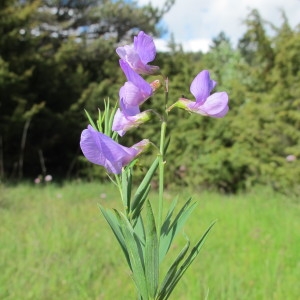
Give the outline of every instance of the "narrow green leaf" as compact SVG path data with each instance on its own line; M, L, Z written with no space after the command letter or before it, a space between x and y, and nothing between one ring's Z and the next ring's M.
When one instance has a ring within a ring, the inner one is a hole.
M137 201L137 206L131 210L131 219L134 224L136 219L140 214L142 209L145 201L146 201L147 198L151 188L150 184L144 188L146 189L141 193L140 194L140 198L138 203Z
M140 240L143 248L145 245L146 236L145 231L144 223L141 215L139 215L135 221L134 225L133 223L134 232L136 233Z
M107 101L104 101L105 108L104 109L104 131L105 131L104 133L108 136L110 136L111 130L111 128L109 128L109 118L110 110L109 112L110 106L110 102L108 98Z
M129 257L132 268L132 275L137 288L143 299L148 299L148 295L147 284L145 274L145 270L143 248L142 244L139 238L135 233L133 228L130 223L123 214L115 210L117 216L121 225L124 238Z
M97 123L98 129L100 132L105 133L104 130L105 132L105 127L104 129L102 125L105 117L105 114L102 115L101 111L102 110L98 109L98 116Z
M164 234L166 234L168 232L171 225L171 222L172 216L178 200L178 195L172 202L169 208L166 216L161 229L161 235Z
M92 119L89 114L86 110L84 110L89 121L89 122L95 130L98 130L97 127Z
M188 268L197 256L199 254L200 250L204 243L206 237L211 229L215 223L214 221L205 232L201 238L191 251L189 255L183 263L179 270L176 273L173 277L173 279L171 283L167 292L167 294L164 299L168 299L168 298L183 275Z
M104 217L111 228L116 238L119 243L124 254L128 265L132 270L130 261L129 256L123 234L121 230L121 226L116 217L112 212L104 208L103 206L99 205L101 211Z
M146 190L151 181L152 178L158 166L159 160L158 156L154 161L146 174L144 178L137 189L134 195L132 205L132 210L134 210L139 203L141 198L143 197Z
M178 201L178 196L176 196L172 202L169 208L166 216L165 219L164 223L162 227L162 230L164 230L164 227L166 232L169 227L171 223L171 219L175 208Z
M110 128L111 130L113 122L116 111L117 110L118 102L116 102L111 112L110 113L108 124L108 128Z
M166 219L162 227L160 241L160 262L162 262L170 247L175 237L180 231L184 225L186 221L196 206L198 204L195 202L191 204L191 202L192 198L189 198L178 213L175 218L171 225L167 226L167 225L170 221L170 215L167 215Z
M157 232L156 227L155 220L153 212L151 205L149 201L147 201L147 209L146 214L147 218L146 227L145 231L146 231L145 259L145 273L148 289L149 296L154 299L156 295L158 286L159 276L159 258L158 256L159 252Z
M189 248L190 244L189 239L186 244L177 257L170 267L161 285L159 293L157 300L161 300L166 299L168 298L164 298L168 295L168 291L172 288L172 282L174 277L176 273L180 263L185 256Z

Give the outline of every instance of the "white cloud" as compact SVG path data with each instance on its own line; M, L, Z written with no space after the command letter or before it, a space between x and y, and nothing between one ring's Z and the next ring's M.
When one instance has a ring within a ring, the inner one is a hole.
M200 49L204 51L208 49L208 45L210 40L218 35L222 30L235 44L246 29L242 23L251 9L256 8L264 19L276 25L280 25L282 21L280 9L284 9L291 26L296 26L299 22L300 0L294 0L212 0L208 1L192 0L176 0L175 4L168 13L164 16L164 23L167 27L170 33L174 33L175 41L181 43L185 49L190 49L194 51ZM161 7L164 0L138 0L138 4L146 4L150 2L155 6Z
M211 42L211 40L209 39L190 39L183 43L183 49L186 51L190 51L194 52L201 51L206 52L209 50L209 46Z
M183 43L182 44L184 51L189 52L195 52L199 51L206 52L209 50L209 46L211 42L211 40L209 39L192 39L188 40ZM168 41L165 39L160 39L155 39L155 44L158 51L165 52L169 50L168 47Z

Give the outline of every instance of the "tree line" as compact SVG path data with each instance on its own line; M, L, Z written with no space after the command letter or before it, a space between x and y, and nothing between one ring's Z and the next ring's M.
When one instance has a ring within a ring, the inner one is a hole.
M117 1L5 1L0 5L0 112L0 175L3 180L33 178L39 174L51 173L54 178L104 178L105 170L85 162L78 145L80 133L87 124L84 108L96 119L99 109L103 109L104 99L110 98L113 103L118 101L118 92L124 81L124 76L118 66L118 58L115 52L116 46L125 41L129 42L139 29L158 37L165 30L158 25L163 16L173 5L175 1L167 1L161 10L149 5L141 7L133 2ZM230 111L224 119L214 119L196 116L174 109L169 116L171 125L179 122L181 130L173 131L169 148L170 158L166 184L189 185L200 188L209 188L229 192L236 192L257 185L271 185L274 189L286 192L297 192L300 173L299 163L300 147L300 55L300 37L299 26L292 29L283 11L280 25L276 26L262 19L258 11L254 9L245 18L246 30L234 47L224 32L215 37L208 53L187 53L171 39L168 52L158 54L155 62L169 78L169 103L175 102L181 95L192 99L189 89L192 80L202 69L208 69L218 83L217 91L225 90L230 96ZM124 144L132 144L143 138L157 139L159 134L156 122L150 121L134 131L127 133L120 141ZM164 97L163 93L158 93L148 101L159 109ZM153 153L149 153L146 158L153 159Z

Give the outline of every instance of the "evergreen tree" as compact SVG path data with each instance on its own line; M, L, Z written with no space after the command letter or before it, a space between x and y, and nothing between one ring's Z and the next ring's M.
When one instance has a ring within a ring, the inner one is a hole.
M54 176L66 177L74 172L74 163L79 155L78 138L86 120L83 112L84 108L103 106L103 99L108 96L118 97L117 82L122 80L115 51L116 46L138 30L144 30L155 35L160 34L156 24L174 1L167 0L163 9L157 9L149 5L140 8L135 2L119 1L81 1L77 0L11 1L1 1L0 12L0 82L1 100L0 141L1 175L7 177L36 176L40 173L51 172Z

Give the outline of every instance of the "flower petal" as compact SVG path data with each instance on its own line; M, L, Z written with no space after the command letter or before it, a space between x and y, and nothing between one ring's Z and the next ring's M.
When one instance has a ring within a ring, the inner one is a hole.
M191 84L190 89L191 93L195 96L197 104L201 104L205 102L206 98L208 97L215 86L216 82L210 79L210 75L208 71L204 70L201 72L196 76Z
M210 116L214 116L223 117L228 111L228 96L226 92L219 92L213 94L207 98L207 99L199 108L206 113L206 114Z
M141 60L145 65L149 62L153 61L155 57L156 53L156 50L154 42L152 37L146 34L142 31L140 31L138 35L139 36L134 37L134 47L139 56Z
M214 115L209 115L212 117L217 118L221 118L223 117L228 113L229 109L228 104L222 111Z
M119 62L120 66L124 73L128 81L132 82L134 84L140 88L143 92L147 94L151 94L152 92L152 90L151 85L138 74L133 70L127 62L121 59Z
M128 81L124 85L120 90L119 94L121 99L122 98L124 99L124 103L128 106L135 106L140 105L149 98L153 94L153 90L150 84L146 81L139 75L131 69L127 62L120 60L119 63L126 76Z
M125 103L123 97L120 97L119 103L120 109L124 114L124 115L129 116L133 116L141 112L140 111L140 110L138 105L134 106L130 106Z
M127 82L120 88L119 95L121 100L122 98L126 107L137 107L143 103L151 96L152 92L149 94L143 92L139 87L135 85L131 82Z
M97 131L91 126L89 124L88 129L83 130L80 142L80 146L85 157L92 163L104 166L109 172L117 174L121 172L123 166L129 163L139 153L136 149L124 147L117 143L109 137Z

